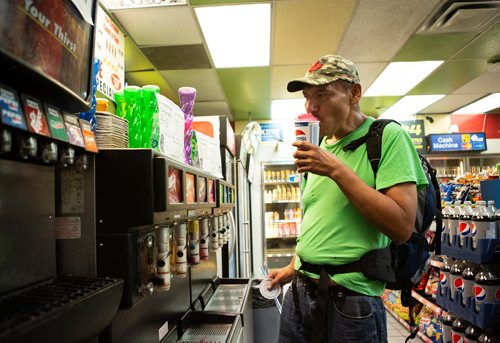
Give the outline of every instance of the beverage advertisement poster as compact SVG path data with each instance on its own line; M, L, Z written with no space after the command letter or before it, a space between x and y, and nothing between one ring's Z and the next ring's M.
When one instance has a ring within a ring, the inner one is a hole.
M23 114L22 109L17 96L15 92L5 86L0 85L0 104L1 122L7 125L21 129L26 130L27 128L25 120Z
M262 141L276 141L283 142L283 128L281 124L277 123L260 123L261 128L262 132Z
M0 34L2 38L0 42L0 50L4 51L43 75L60 82L78 96L85 100L89 95L93 26L86 22L76 7L70 1L50 0L11 0L0 2Z
M97 12L95 25L96 29L95 49L94 53L96 58L101 61L101 66L97 78L97 89L110 99L114 101L114 92L122 90L124 85L124 65L125 37L118 27L104 11L99 5Z
M419 119L420 120L398 121L401 125L409 135L415 148L420 154L424 154L426 151L426 143L424 125L424 121Z

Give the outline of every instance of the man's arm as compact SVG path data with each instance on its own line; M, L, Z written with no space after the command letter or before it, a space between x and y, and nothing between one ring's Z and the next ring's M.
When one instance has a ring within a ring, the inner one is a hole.
M292 144L298 148L294 155L299 172L308 172L329 177L336 183L356 209L380 231L385 234L396 244L401 244L407 241L411 235L415 221L417 204L417 193L416 184L411 182L398 184L380 192L369 186L351 169L331 153L307 142L298 141Z

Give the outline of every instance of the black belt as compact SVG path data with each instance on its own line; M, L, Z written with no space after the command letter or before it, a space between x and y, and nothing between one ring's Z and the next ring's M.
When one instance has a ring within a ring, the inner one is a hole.
M318 283L313 281L312 279L298 272L297 274L297 283L303 285L305 289L306 294L313 298L317 297L318 287ZM366 296L366 295L349 289L343 286L339 285L328 285L328 294L333 297L337 298L341 298L347 296Z
M327 337L326 331L326 304L329 297L333 295L335 299L343 298L346 296L366 296L366 295L353 291L339 285L331 285L331 280L329 274L335 275L335 272L332 273L331 266L323 265L316 265L301 261L302 263L299 270L302 270L319 274L320 278L319 277L318 285L306 277L297 272L297 276L292 284L292 288L296 310L299 314L301 316L296 285L299 278L306 288L306 293L309 292L309 296L316 296L316 307L313 316L313 324L311 342L314 343L320 343L325 342Z

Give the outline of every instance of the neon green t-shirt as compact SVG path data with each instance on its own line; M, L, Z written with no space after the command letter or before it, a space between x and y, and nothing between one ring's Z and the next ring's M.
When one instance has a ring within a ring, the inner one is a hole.
M387 247L390 243L390 239L374 227L348 200L334 181L329 178L309 173L302 198L303 216L300 237L297 239L295 269L299 269L301 259L313 264L324 265L341 265L357 260L369 250ZM395 123L388 123L383 132L381 158L377 175L376 190L382 189L406 182L416 182L418 189L428 183L417 154L409 136L402 127ZM365 144L360 145L355 151L344 152L342 148L352 141L365 135L375 118L368 117L361 126L351 133L332 144L326 144L326 138L321 142L320 147L334 154L352 169L367 184L374 188L374 175L368 159ZM360 273L336 274L331 280L349 289L372 296L381 295L385 287L383 282L369 279ZM315 274L305 273L311 277L318 278Z

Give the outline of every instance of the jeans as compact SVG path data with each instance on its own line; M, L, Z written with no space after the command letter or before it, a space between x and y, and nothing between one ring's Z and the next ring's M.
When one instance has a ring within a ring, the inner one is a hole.
M361 343L387 343L387 328L385 308L380 297L366 296L344 296L340 297L330 293L326 306L327 338L326 342ZM290 343L311 342L313 323L313 312L316 306L316 296L309 293L305 285L297 281L297 292L300 314L296 309L292 289L287 292L285 296L280 322L279 343Z

